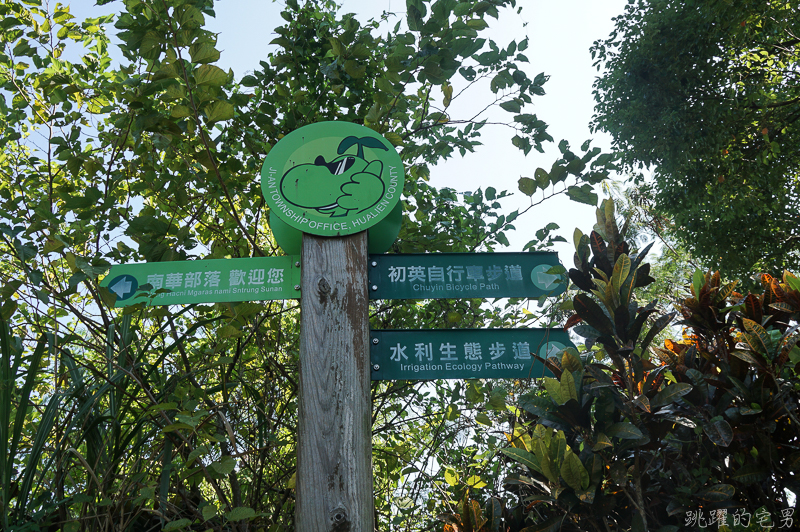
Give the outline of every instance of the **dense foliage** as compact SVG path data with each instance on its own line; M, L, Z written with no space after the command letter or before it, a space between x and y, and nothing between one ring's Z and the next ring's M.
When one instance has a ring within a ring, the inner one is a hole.
M580 352L571 348L546 361L555 378L544 378L544 393L523 394L503 454L523 470L507 477L504 497L489 499L484 509L464 493L461 513L442 516L447 531L464 532L586 530L674 531L712 527L727 530L792 529L797 501L789 493L798 494L800 466L800 380L797 373L800 368L800 279L786 271L781 279L762 275L763 292L744 295L735 292L736 282L722 283L719 273L696 271L674 313L657 316L656 301L639 301L635 292L653 281L644 258L650 247L633 251L615 222L613 204L608 200L598 212L598 223L589 236L576 231L575 267L568 273L580 292L571 299L574 312L565 325L586 340ZM673 322L684 330L679 340L667 340L660 346L652 342L657 334Z
M685 244L693 256L728 273L741 275L754 267L778 275L782 269L800 267L800 216L796 205L800 196L800 163L797 147L800 136L800 5L796 2L710 0L702 2L674 0L635 0L616 20L616 30L605 40L596 42L591 52L603 70L595 85L596 112L593 127L610 133L625 165L632 170L648 165L653 171L653 182L644 184L643 196L669 218L669 227Z
M361 24L354 17L338 15L332 2L287 2L276 38L257 71L241 78L220 68L216 37L204 24L214 13L212 0L124 0L115 16L75 20L68 6L31 0L0 3L0 381L0 528L20 530L175 530L188 527L204 530L291 530L293 524L298 340L297 301L113 309L113 294L98 285L111 264L275 255L280 253L271 235L257 176L263 157L280 137L307 123L335 119L363 123L393 141L405 163L404 227L393 251L489 251L508 243L505 234L523 212L498 213L505 192L438 190L427 183L438 162L477 148L490 111L513 127L511 142L527 153L551 141L545 123L523 110L543 89L547 76L526 74L526 41L498 43L482 36L491 18L516 5L514 0L409 0L406 21L381 37L377 22ZM490 462L485 450L499 435L475 430L493 412L505 412L506 397L527 391L528 383L396 383L373 385L376 518L378 529L422 530L434 520L420 508L438 512L453 508L448 501L432 496L433 480L481 486ZM520 310L521 301L495 306L468 301L380 302L372 308L373 326L403 328L531 324L547 318ZM562 192L581 202L596 203L591 185L605 178L611 159L586 144L575 154L563 140L559 160L518 183L532 205ZM475 93L485 112L451 117L451 102ZM530 249L549 245L552 225L531 236ZM105 31L112 22L118 31L113 43ZM110 59L114 46L122 53L121 65Z

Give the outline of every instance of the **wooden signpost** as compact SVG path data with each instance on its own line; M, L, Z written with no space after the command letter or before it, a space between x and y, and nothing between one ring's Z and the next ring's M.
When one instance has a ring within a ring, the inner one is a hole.
M274 217L288 228L302 232L301 320L298 452L296 483L296 528L299 532L374 531L372 464L367 260L368 256L367 230L378 226L398 206L404 182L402 161L391 144L371 129L351 123L324 122L307 126L288 134L273 148L262 166L262 191ZM390 224L387 231L400 230L396 224Z
M500 253L376 255L389 247L400 231L400 197L404 186L403 165L392 145L371 129L351 123L325 122L306 126L287 135L273 148L262 165L262 190L270 211L270 223L280 246L301 256L165 262L114 266L101 284L116 296L116 308L137 304L160 305L300 298L301 306L297 472L296 477L296 531L301 532L371 532L374 528L370 380L418 380L460 378L533 378L549 375L531 354L544 358L572 345L565 331L544 329L503 329L400 331L395 330L369 331L369 299L548 297L564 292L567 283L557 274L562 270L555 253Z
M303 270L302 281L299 385L298 456L296 480L296 530L301 531L374 531L373 512L369 334L366 267L367 245L366 231L340 238L330 238L308 235L303 236Z

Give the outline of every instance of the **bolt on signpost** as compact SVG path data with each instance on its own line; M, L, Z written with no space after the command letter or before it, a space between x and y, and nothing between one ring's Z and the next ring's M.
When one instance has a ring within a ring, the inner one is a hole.
M398 206L403 187L403 164L390 142L367 127L342 122L324 122L302 127L283 138L270 152L262 167L262 191L270 209L270 223L278 240L291 241L291 231L302 232L301 325L299 386L298 455L296 482L296 529L301 532L319 532L336 530L367 531L374 530L371 445L370 365L367 278L367 229L376 228Z

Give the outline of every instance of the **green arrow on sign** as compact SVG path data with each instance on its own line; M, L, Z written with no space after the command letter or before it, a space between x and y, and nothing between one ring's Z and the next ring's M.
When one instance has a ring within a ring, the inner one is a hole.
M559 295L566 290L566 277L559 274L564 271L555 252L527 252L523 253L439 253L370 255L369 279L371 299L439 299L462 298L500 298L507 297L534 298Z
M372 380L414 380L486 378L539 378L553 375L532 355L537 355L545 359L556 354L567 347L574 347L565 331L558 329L530 328L526 329L371 330L371 348Z
M163 262L115 265L100 284L116 296L115 308L144 303L151 306L182 304L269 300L299 298L300 270L299 256L281 256L277 257L264 257Z

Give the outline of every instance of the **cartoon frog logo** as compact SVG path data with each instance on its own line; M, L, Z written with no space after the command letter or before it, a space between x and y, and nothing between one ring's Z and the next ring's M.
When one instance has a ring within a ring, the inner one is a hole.
M338 156L327 162L323 155L318 155L312 163L302 163L291 168L281 177L280 190L286 201L301 208L316 210L320 215L334 217L346 216L354 210L356 214L371 208L379 202L385 191L385 185L381 177L383 170L383 163L379 160L367 161L364 154L364 147L388 151L388 149L378 138L349 136L341 141L337 149ZM355 145L358 153L354 155L344 153Z

